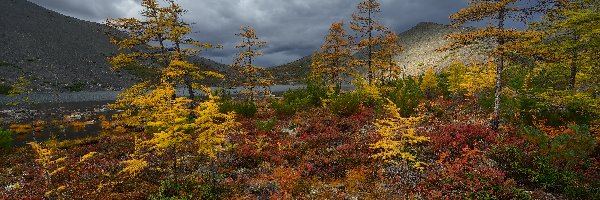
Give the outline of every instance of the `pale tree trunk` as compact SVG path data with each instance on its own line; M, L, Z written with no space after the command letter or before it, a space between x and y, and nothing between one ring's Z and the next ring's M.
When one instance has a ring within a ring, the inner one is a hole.
M495 97L494 100L494 109L492 118L490 124L490 128L494 130L498 130L500 123L500 114L501 92L503 87L502 82L502 74L504 66L504 53L499 51L498 65L497 63L496 72ZM498 22L499 20L498 29L504 29L504 24L506 11L503 9L501 9L498 16ZM503 48L505 41L503 37L498 37L497 41L499 48Z

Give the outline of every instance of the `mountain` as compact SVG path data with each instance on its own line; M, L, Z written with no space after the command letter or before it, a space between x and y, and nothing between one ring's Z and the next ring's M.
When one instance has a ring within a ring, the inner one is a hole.
M36 91L45 92L85 90L120 90L129 86L139 80L138 76L147 72L137 69L132 69L114 72L111 68L106 57L118 53L117 47L111 44L107 32L116 32L103 24L81 20L52 11L25 0L0 0L0 42L0 85L5 87L13 83L17 77L24 76L33 83L29 86ZM191 60L195 63L202 64L214 71L224 71L226 66L207 59L198 57Z
M306 56L295 61L275 67L267 68L267 71L271 72L275 80L275 84L288 84L299 83L303 82L306 77L310 74L310 67L312 55Z
M456 51L450 51L440 52L435 50L447 45L449 41L445 38L447 34L465 31L464 29L458 29L448 25L429 22L423 22L418 24L414 27L404 32L399 34L400 39L400 43L404 50L394 58L398 64L407 75L419 75L429 68L433 68L434 70L438 71L450 65L453 61L458 60L462 62L468 63L473 60L479 61L486 58L472 48L463 48Z
M450 65L454 60L458 60L467 63L473 60L482 60L486 58L479 54L472 48L465 48L452 52L439 52L435 50L444 46L449 42L444 38L448 34L465 30L458 29L451 26L430 22L422 22L410 29L399 34L400 40L400 45L405 49L400 54L396 55L394 59L403 70L406 75L419 75L429 68L432 68L438 71ZM300 82L311 73L309 68L311 55L290 63L274 67L269 69L276 79L278 83L295 82ZM365 53L360 52L355 56L360 57Z

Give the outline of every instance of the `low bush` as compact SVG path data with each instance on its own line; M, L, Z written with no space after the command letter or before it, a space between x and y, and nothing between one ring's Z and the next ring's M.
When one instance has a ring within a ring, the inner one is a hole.
M354 93L343 93L335 96L331 98L329 103L328 105L332 112L337 115L340 116L349 116L356 113L360 110L361 102L360 96Z
M12 87L11 85L4 84L0 84L0 95L9 95L10 89L11 91Z
M587 126L575 125L555 132L548 130L543 131L535 127L525 127L521 129L518 135L508 138L493 149L491 156L502 168L507 170L509 176L522 183L541 187L549 191L562 193L573 198L600 198L600 185L597 181L600 177L600 158L598 154L597 146L595 137L589 133Z
M373 108L378 108L382 106L385 102L384 100L382 91L386 90L381 88L386 86L382 86L375 84L371 84L367 83L364 79L357 79L353 81L356 88L355 92L359 97L363 106L365 106Z
M258 112L256 104L254 102L246 101L237 102L227 98L223 98L220 103L219 110L219 111L223 113L234 112L242 116L247 117L252 117Z
M258 120L257 118L256 123L257 130L262 131L272 131L275 126L277 122L277 118L275 117L273 117L265 121Z
M415 110L418 106L424 99L424 97L419 85L415 80L411 78L400 80L396 83L395 89L389 93L387 98L393 101L397 105L400 110L401 117L409 117L415 114Z
M325 99L327 95L326 89L314 83L309 82L306 88L302 89L294 90L289 90L284 93L282 101L275 100L271 100L270 103L271 108L278 114L287 115L291 115L297 112L308 109L313 107L317 107L322 105L322 99Z
M516 188L515 181L507 177L505 172L491 164L483 152L477 148L473 148L465 147L460 150L459 156L453 158L446 153L441 154L440 158L435 165L431 166L439 169L431 170L426 179L417 189L421 193L425 194L428 199L532 199L524 190Z
M12 144L13 139L12 136L12 132L8 130L0 129L0 150L10 148L10 147Z
M426 136L430 137L430 143L433 150L437 153L449 152L450 156L457 156L461 153L463 148L468 147L473 148L486 149L496 141L496 132L492 131L489 127L480 125L457 125L453 124L437 128L436 130L425 133Z

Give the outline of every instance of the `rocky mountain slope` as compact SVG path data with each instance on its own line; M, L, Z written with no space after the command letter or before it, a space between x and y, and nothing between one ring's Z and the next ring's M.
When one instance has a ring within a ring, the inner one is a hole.
M31 88L39 92L57 92L84 90L120 90L129 86L138 80L138 72L130 70L116 72L111 69L106 57L117 53L117 48L111 43L106 33L113 30L101 24L81 20L63 15L47 9L25 0L0 0L0 86L6 87L14 82L17 77L24 76L32 82ZM207 59L199 57L192 59L195 63L204 65L213 70L224 70L226 66Z
M463 30L446 25L429 22L423 22L418 24L414 27L406 31L399 34L401 46L405 49L394 58L398 64L403 70L406 75L417 75L422 73L430 67L438 71L450 65L455 60L468 63L472 60L482 60L486 57L479 54L471 48L466 48L455 51L441 52L435 50L444 46L449 42L445 39L445 35ZM269 69L280 83L291 81L296 82L302 81L310 72L309 66L311 57L307 56L296 61Z
M448 40L444 37L449 34L464 30L455 28L451 26L429 22L423 22L418 24L414 27L404 32L399 34L400 39L400 43L404 50L394 58L395 60L407 75L417 75L422 73L429 68L433 68L434 70L438 71L450 65L453 61L457 60L463 62L468 63L473 60L479 61L485 59L485 57L476 52L474 48L464 48L454 51L447 51L441 52L436 50L448 44Z
M51 11L25 0L0 0L0 41L0 65L0 81L10 85L16 77L24 76L32 82L31 88L40 91L50 91L64 89L79 89L106 90L121 89L133 83L135 77L125 73L112 71L106 60L106 56L113 54L118 50L111 44L105 33L109 31L108 27L96 23L80 20Z

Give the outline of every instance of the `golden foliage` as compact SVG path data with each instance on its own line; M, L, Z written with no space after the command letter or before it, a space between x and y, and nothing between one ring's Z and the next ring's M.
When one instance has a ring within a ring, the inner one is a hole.
M81 158L79 162L81 163L86 161L90 159L98 154L97 152L93 151L94 152L90 152L83 156Z
M398 79L402 72L400 67L393 58L404 49L399 45L400 39L398 35L392 31L388 31L383 37L380 44L381 47L375 52L374 51L373 64L377 67L373 68L376 81L383 83L389 82Z
M122 162L127 166L123 169L122 169L120 173L122 173L129 177L134 177L138 175L140 173L147 167L148 163L147 161L138 159L132 159Z
M201 155L214 158L217 152L223 149L222 146L228 133L239 125L235 120L235 113L221 113L218 106L219 96L213 96L209 88L203 88L204 92L209 95L209 100L201 103L193 110L188 109L190 100L183 97L172 99L175 89L167 83L163 83L158 88L143 96L143 98L136 98L131 104L139 108L136 116L143 120L143 128L148 132L153 133L153 137L149 140L136 142L136 153L132 155L132 159L126 162L127 167L123 170L124 174L135 176L148 164L143 158L147 155L143 151L148 150L153 151L160 155L166 153L172 153L177 154L177 150L191 144L195 144L198 152Z
M255 58L263 54L264 53L259 50L265 47L267 43L259 39L254 29L248 26L242 26L239 33L235 34L241 38L241 42L235 47L240 50L231 67L239 72L239 77L237 77L237 82L242 85L245 89L240 93L248 98L248 99L253 100L255 96L258 96L259 92L257 88L261 87L264 95L270 95L270 87L273 83L272 76L270 72L261 67L254 65Z
M332 85L338 87L343 83L344 83L345 77L349 76L352 72L352 61L353 59L351 49L352 44L350 36L344 32L344 22L336 22L331 25L328 35L327 35L324 43L321 47L320 51L313 55L311 66L311 75L313 79L323 81L327 86Z
M50 197L55 194L57 194L61 191L64 190L64 186L60 186L57 188L53 188L52 177L58 173L65 170L65 167L62 165L66 159L66 157L59 157L57 154L57 148L51 143L48 145L43 145L39 143L35 142L28 143L34 152L36 156L35 162L40 166L43 176L46 181L46 185L49 190L45 194L46 197Z
M361 40L356 43L356 50L366 50L366 58L363 60L356 60L354 65L359 66L365 66L368 72L366 77L368 82L371 83L375 80L375 74L378 70L375 68L384 67L375 65L374 60L377 46L382 46L384 38L383 34L388 32L387 28L380 24L380 22L374 18L377 14L381 12L380 3L376 0L364 0L358 4L356 12L352 14L352 21L349 27L357 33L357 38ZM394 49L390 49L388 50L395 51Z
M428 137L418 136L414 127L420 122L421 118L414 117L406 118L401 117L395 104L389 100L388 101L384 108L387 116L383 119L379 119L374 122L374 125L378 128L377 133L382 137L377 143L372 144L370 148L379 150L379 152L371 156L373 158L382 160L388 163L399 164L397 158L411 162L415 162L414 167L421 168L424 163L418 162L415 156L406 149L413 145L430 140Z
M429 68L425 73L421 82L420 87L423 92L429 97L430 97L439 90L437 78L435 73L433 69L431 68Z
M466 66L463 64L458 62L454 62L448 70L449 76L448 75L449 85L449 91L455 94L463 93L469 96L473 96L480 91L489 89L493 89L495 85L496 73L494 69L495 65L493 62L489 62L485 65L473 64Z
M30 124L13 124L9 126L9 129L13 132L17 134L24 134L31 133L33 129L32 125Z
M28 92L27 88L30 84L31 82L24 77L22 76L17 78L15 83L12 86L8 93L9 96L18 96L22 94L23 93Z

